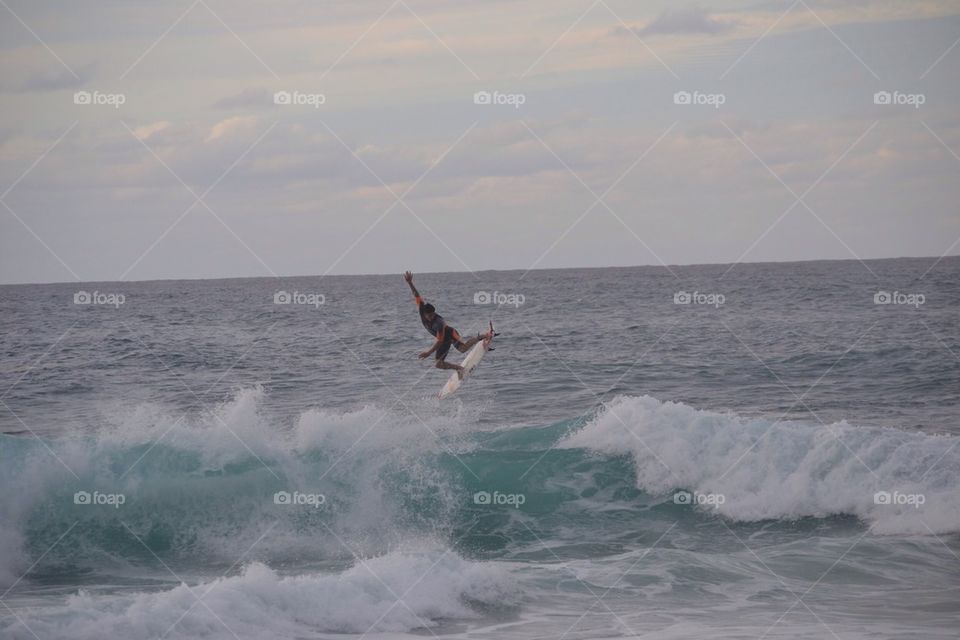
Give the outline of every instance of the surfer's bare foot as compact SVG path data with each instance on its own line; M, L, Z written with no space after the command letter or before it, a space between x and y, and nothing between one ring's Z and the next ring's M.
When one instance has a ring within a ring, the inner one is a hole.
M465 373L463 367L461 366L457 366L456 370L459 378L461 381L463 378Z

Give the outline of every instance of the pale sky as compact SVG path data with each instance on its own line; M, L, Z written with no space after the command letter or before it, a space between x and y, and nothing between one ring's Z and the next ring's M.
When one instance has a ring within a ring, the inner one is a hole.
M301 1L191 0L158 3L2 1L0 9L0 283L441 271L955 255L960 247L960 2L909 0L684 1L532 0L528 2L404 0ZM288 92L303 104L275 104L275 92ZM493 104L474 103L480 91L498 92Z

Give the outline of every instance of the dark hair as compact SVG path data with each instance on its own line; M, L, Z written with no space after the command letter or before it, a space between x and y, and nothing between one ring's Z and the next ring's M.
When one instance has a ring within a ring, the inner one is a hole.
M424 312L427 313L435 313L435 308L432 304L428 303L426 303L423 308Z

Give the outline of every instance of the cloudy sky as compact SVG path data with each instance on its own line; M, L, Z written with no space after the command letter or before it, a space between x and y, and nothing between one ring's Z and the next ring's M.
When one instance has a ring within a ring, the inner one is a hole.
M946 0L647 1L349 0L310 1L182 0L158 3L2 0L0 12L0 283L431 271L951 255L960 251L960 4Z

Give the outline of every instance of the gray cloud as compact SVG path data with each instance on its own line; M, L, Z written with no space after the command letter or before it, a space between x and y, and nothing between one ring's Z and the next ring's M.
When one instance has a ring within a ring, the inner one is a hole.
M273 92L266 88L259 87L257 88L248 88L230 96L220 99L213 104L213 108L226 110L243 109L271 109L277 107L273 102Z
M80 89L89 82L96 72L97 65L90 64L75 70L77 75L67 69L59 66L52 71L37 72L29 75L13 85L14 90L20 92L45 92Z
M736 22L729 20L722 20L713 16L709 11L695 6L676 10L668 10L642 27L633 29L640 36L657 35L702 34L709 35L718 35L728 32L737 26ZM614 33L621 34L626 32L625 28L621 26L616 29Z

